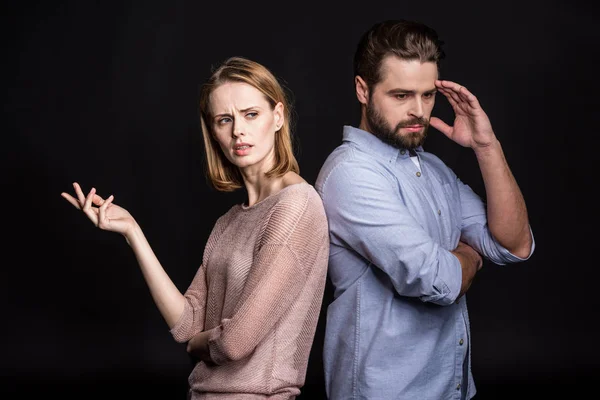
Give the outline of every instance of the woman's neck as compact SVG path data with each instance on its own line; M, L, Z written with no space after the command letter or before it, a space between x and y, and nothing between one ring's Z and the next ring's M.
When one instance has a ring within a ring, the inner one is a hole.
M250 207L257 203L278 192L287 186L298 183L304 182L304 179L294 172L290 171L282 176L274 177L269 177L263 172L253 175L242 174L248 197L247 207Z
M247 191L248 199L247 205L252 206L257 203L276 193L285 187L283 177L270 178L263 174L262 178L251 181L244 179L245 186Z

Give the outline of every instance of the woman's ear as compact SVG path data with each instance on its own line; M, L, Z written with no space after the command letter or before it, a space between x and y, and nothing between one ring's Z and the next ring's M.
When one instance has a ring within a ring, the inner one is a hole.
M274 113L275 130L278 131L280 130L284 123L284 107L282 103L283 102L278 102L275 106L273 111Z

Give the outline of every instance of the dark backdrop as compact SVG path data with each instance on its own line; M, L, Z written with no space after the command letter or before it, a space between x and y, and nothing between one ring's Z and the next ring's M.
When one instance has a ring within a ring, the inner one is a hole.
M12 398L37 398L52 394L62 397L153 398L184 399L192 364L183 347L173 341L148 292L131 250L120 236L100 231L59 196L76 180L88 191L93 184L104 197L111 194L138 219L162 264L180 290L185 290L201 261L204 245L215 219L242 199L244 193L222 194L210 189L204 176L203 149L196 109L198 86L209 74L211 66L234 54L248 57L267 65L294 94L298 158L303 176L312 184L325 157L341 140L342 124L358 124L358 105L353 91L352 56L359 35L376 21L389 18L414 18L432 25L446 43L442 77L462 83L476 94L490 118L526 200L538 248L526 263L501 267L486 263L468 293L472 322L473 371L479 390L478 399L527 397L522 393L533 388L536 397L576 398L585 388L597 392L593 380L598 372L598 266L595 262L596 203L596 140L598 19L591 6L565 1L504 3L433 1L411 2L372 1L328 6L326 2L237 3L176 0L107 2L4 2L2 17L3 62L2 197L2 292L1 389ZM425 148L441 156L479 195L485 193L474 155L432 130ZM321 353L324 319L320 319L302 399L324 399ZM441 96L434 112L448 121L453 114ZM323 308L332 297L328 287Z

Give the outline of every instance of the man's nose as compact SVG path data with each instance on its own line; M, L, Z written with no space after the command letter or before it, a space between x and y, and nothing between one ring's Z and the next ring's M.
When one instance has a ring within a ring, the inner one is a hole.
M411 102L410 114L416 117L421 118L423 117L424 113L423 101L419 98L417 97Z

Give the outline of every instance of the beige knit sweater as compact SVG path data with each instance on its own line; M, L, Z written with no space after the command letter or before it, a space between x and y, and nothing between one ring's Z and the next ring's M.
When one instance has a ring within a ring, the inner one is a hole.
M293 399L298 395L305 381L307 365L322 301L328 261L329 245L327 220L320 197L309 183L299 183L288 186L251 207L236 205L217 220L205 247L202 264L185 294L186 302L182 316L170 332L177 342L185 342L201 331L210 331L209 348L212 363L198 362L189 377L191 399Z

